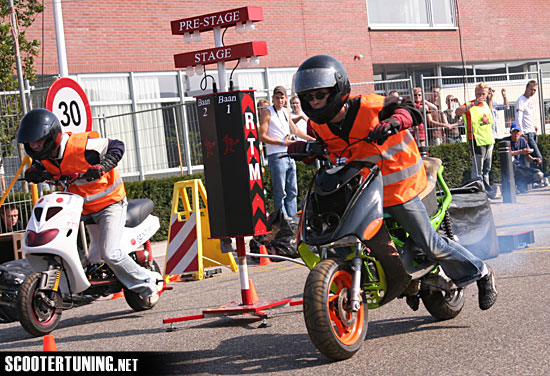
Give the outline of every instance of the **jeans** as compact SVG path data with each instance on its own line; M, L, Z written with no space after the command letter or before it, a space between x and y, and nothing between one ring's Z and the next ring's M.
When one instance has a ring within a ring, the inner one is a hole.
M435 261L440 265L447 276L452 279L457 286L463 287L479 279L484 267L484 262L471 253L460 244L445 237L440 236L433 227L430 221L424 205L418 197L415 198L403 204L384 208L403 228L407 232L408 232L415 243L429 259Z
M156 284L147 270L139 265L121 248L120 243L121 235L125 226L127 206L127 199L125 198L119 202L111 205L98 212L89 214L98 225L100 230L100 248L102 258L111 269L122 284L127 288L143 296L149 295L156 290Z
M537 136L536 132L530 132L525 134L526 137L530 148L534 150L531 154L532 155L536 158L540 158L541 160L542 161L542 155L538 147L537 140ZM543 161L542 163L541 161L541 165L536 167L540 168L543 172Z
M492 193L493 189L490 184L489 174L491 170L492 162L492 154L494 145L492 144L490 145L478 146L474 146L474 153L472 159L472 170L471 175L472 179L477 179L475 178L481 177L483 181L486 191ZM469 144L471 148L471 141Z
M279 210L283 210L284 214L289 217L294 217L297 212L297 189L296 166L295 161L288 157L278 158L285 153L274 153L267 156L268 163L268 167L271 173L271 179L273 190L274 209L276 213Z

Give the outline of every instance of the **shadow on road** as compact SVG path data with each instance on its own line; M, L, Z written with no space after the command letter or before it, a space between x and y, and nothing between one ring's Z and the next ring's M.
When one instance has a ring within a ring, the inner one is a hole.
M448 325L448 322L444 325L436 325L440 321L430 316L426 316L422 317L395 318L373 321L369 321L367 336L366 340L387 337L414 332L447 329L466 328L469 326L459 325Z

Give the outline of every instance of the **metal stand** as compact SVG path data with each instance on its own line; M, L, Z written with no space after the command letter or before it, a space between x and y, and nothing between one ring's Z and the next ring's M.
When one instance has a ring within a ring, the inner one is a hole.
M251 281L248 276L248 270L244 237L236 237L237 252L240 278L242 303L232 302L228 304L213 308L203 310L202 314L172 318L163 319L163 324L171 324L169 331L175 330L172 324L176 322L188 321L218 316L225 316L243 314L250 314L262 318L262 324L258 327L268 327L267 319L269 315L263 310L279 307L291 306L303 304L302 300L292 302L290 298L279 300L259 300L253 287L251 290Z

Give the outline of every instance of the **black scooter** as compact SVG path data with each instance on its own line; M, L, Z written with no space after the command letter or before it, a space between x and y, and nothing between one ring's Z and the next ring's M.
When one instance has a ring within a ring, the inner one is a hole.
M416 246L395 220L382 211L383 190L382 175L377 165L367 162L352 162L342 165L321 167L313 178L303 205L297 238L298 250L303 260L311 270L307 278L303 295L305 321L309 335L318 350L331 359L340 360L352 357L361 347L367 333L368 310L380 307L396 298L405 298L409 306L416 310L421 300L431 315L440 320L452 319L460 313L464 304L463 288L459 288L446 276L438 265L427 258ZM452 198L449 190L443 179L441 161L433 158L425 158L424 163L433 182L419 195L427 209L434 227L448 237L453 238L450 220L447 212ZM326 154L321 144L314 142L308 142L305 153L288 155L298 159L308 156Z

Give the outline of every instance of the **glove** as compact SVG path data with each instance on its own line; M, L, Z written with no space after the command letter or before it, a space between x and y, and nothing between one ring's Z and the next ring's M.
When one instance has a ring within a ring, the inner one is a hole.
M296 141L288 146L287 150L289 154L301 153L305 153L306 149L306 144L308 143L301 141Z
M84 175L87 181L91 181L96 180L100 178L107 172L111 170L116 166L118 162L116 158L108 154L106 154L103 158L99 164L91 166Z
M101 164L97 164L90 167L89 168L83 176L87 181L91 181L96 180L100 178L105 174L105 170L104 172L103 167Z
M48 171L41 169L40 168L31 166L25 172L25 173L24 177L26 181L37 184L50 179L52 178L52 176Z
M401 126L400 122L395 119L390 118L380 122L380 123L375 126L369 134L368 138L372 141L376 142L378 145L382 145L386 140L389 137L399 132Z

